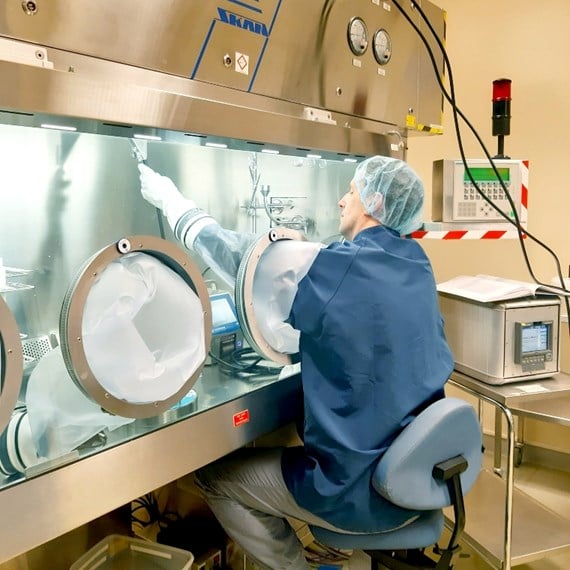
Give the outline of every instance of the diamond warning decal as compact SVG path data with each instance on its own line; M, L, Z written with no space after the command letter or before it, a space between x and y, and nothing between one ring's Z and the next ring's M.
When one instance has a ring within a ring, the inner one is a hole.
M249 56L238 52L235 52L235 71L242 74L249 75Z

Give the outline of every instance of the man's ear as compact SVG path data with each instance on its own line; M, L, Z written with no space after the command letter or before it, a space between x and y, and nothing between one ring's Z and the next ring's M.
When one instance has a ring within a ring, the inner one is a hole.
M376 192L369 196L363 201L363 205L368 215L376 219L373 215L368 212L373 212L378 215L382 210L383 206L383 195L378 192Z

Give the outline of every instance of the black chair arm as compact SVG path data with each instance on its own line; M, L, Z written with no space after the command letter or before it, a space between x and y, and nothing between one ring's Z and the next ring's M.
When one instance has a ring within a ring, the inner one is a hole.
M463 456L459 455L439 463L434 466L432 472L433 477L437 480L446 482L450 498L450 503L453 507L454 513L454 525L450 539L447 548L441 552L442 555L437 568L449 568L452 557L459 551L459 538L464 529L465 523L465 511L463 495L460 476L468 467L468 462Z
M464 472L467 468L468 464L466 459L460 455L437 464L433 467L432 474L435 480L446 481L455 475Z

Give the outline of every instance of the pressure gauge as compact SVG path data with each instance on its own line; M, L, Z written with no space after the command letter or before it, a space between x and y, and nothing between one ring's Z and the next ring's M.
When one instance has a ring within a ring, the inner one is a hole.
M386 30L382 29L378 29L374 34L373 43L373 52L376 60L379 65L386 65L390 60L392 52L392 42L390 36Z
M367 28L361 17L355 17L350 20L348 28L348 42L351 50L355 55L360 56L366 52L369 41Z

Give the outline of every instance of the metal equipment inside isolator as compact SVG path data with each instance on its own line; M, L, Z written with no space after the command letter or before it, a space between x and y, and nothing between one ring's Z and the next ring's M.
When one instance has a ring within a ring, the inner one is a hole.
M389 2L343 1L260 0L253 11L248 3L157 0L152 3L100 1L96 12L70 0L24 3L7 0L0 9L0 155L4 158L0 186L18 190L2 196L0 225L0 487L68 463L251 394L282 379L298 350L298 334L286 322L297 287L320 249L338 233L338 199L343 195L358 161L375 153L405 159L405 141L409 135L441 132L442 99L428 58L411 28ZM140 197L136 159L170 178L225 228L258 236L244 254L231 293L245 344L269 366L256 382L207 362L213 335L210 295L219 291L215 263L207 268L195 254L183 250L161 216ZM441 37L445 33L444 13L429 1L421 0ZM123 33L110 35L108 21L119 22ZM190 21L194 33L171 33ZM131 38L152 38L152 50L142 39L133 45Z

